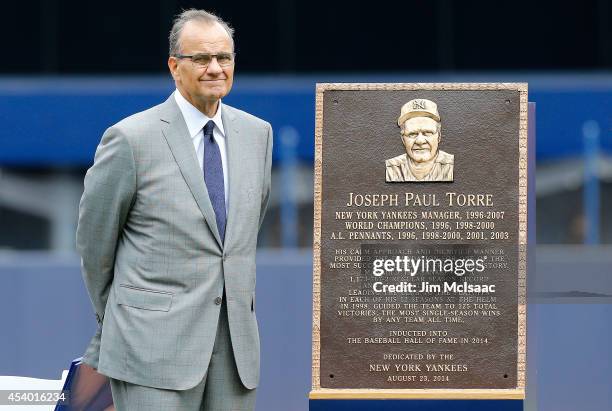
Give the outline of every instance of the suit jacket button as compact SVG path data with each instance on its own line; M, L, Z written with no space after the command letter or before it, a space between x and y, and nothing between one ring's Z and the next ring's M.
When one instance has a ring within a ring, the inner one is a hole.
M220 305L222 302L222 298L220 297L216 297L214 301L216 305Z

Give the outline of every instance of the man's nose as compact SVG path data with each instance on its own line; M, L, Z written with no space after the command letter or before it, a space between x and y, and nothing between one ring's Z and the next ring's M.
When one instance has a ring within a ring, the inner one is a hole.
M212 58L207 68L207 73L212 74L218 74L222 72L222 69L218 62L216 57L212 57Z

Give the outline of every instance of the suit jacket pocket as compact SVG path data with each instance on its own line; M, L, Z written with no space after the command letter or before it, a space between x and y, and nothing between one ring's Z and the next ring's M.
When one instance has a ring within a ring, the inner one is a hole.
M172 303L173 294L169 292L142 288L126 284L119 284L119 288L117 294L117 304L146 310L157 311L169 311Z

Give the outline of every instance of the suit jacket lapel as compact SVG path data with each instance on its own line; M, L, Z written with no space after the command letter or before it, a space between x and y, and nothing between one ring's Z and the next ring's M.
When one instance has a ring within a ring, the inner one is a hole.
M235 115L228 106L224 106L222 112L222 119L225 131L226 142L228 163L229 185L229 206L225 238L225 245L229 244L234 235L234 232L237 228L237 224L239 204L243 201L241 197L243 190L240 189L240 182L242 181L241 172L241 160L240 127Z
M160 115L162 132L173 154L174 158L178 165L182 175L195 199L197 204L218 244L223 247L219 234L216 222L215 214L210 200L203 176L202 169L199 163L185 122L172 94L166 102L160 106Z

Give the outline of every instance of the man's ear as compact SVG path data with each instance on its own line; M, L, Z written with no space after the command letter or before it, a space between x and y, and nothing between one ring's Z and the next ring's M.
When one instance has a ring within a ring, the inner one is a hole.
M177 80L179 76L178 71L178 62L176 58L170 57L168 59L168 67L170 72L172 76L175 81Z

